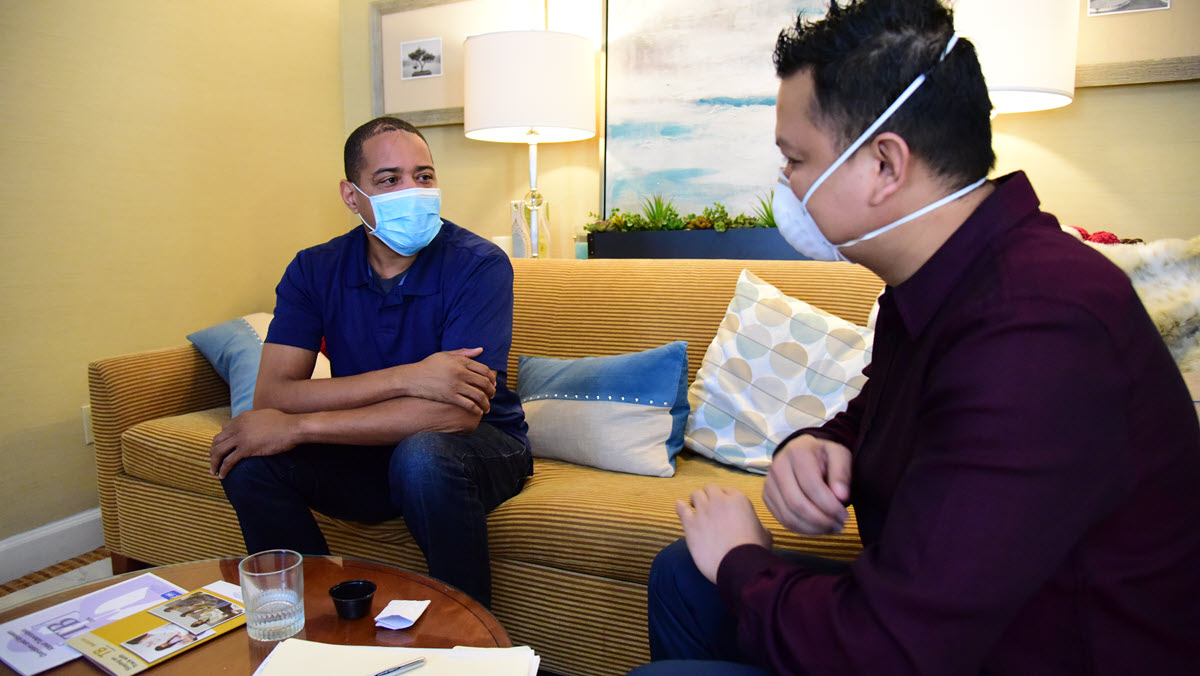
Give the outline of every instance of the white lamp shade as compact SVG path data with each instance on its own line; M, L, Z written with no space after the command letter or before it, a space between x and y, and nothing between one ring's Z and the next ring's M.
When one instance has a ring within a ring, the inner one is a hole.
M464 42L464 127L467 138L498 142L539 143L575 141L590 138L596 134L595 81L595 48L591 40L579 35L550 31L509 31L470 36Z
M1065 106L1073 100L1078 36L1079 0L957 0L953 6L956 31L971 41L977 49L990 97L997 113L1027 112Z

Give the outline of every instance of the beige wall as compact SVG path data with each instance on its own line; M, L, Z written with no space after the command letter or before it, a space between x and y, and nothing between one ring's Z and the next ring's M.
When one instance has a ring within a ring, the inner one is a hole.
M1045 209L1057 215L1062 223L1091 231L1106 230L1125 238L1189 238L1200 235L1200 191L1194 187L1196 171L1191 160L1200 150L1200 80L1114 87L1079 88L1073 103L1059 110L1000 116L993 122L998 175L1019 168L1030 174ZM1089 65L1197 55L1196 27L1200 19L1200 2L1175 2L1170 10L1086 17L1086 2L1080 2L1079 63Z
M1094 64L1194 56L1200 54L1200 44L1196 39L1196 28L1200 23L1200 3L1177 0L1169 10L1123 12L1088 17L1086 0L1079 0L1079 42L1077 50L1078 64Z
M0 2L0 242L0 340L6 356L0 380L0 539L96 506L93 452L83 442L80 406L87 402L86 364L95 358L184 343L186 333L248 312L273 308L273 287L295 250L340 231L349 222L336 194L343 131L338 0L228 0L165 2L158 0L17 0Z
M1076 89L1076 100L1065 108L1042 112L998 116L993 123L998 175L1023 168L1029 175L1041 199L1043 209L1055 214L1063 224L1079 226L1091 232L1105 229L1123 238L1189 238L1200 235L1200 190L1196 190L1196 171L1193 161L1200 149L1200 81Z

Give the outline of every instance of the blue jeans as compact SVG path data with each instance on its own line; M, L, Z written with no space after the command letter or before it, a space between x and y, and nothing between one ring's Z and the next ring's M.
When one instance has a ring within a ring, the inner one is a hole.
M407 438L394 447L367 447L336 445L304 445L278 455L242 459L222 481L227 497L237 513L248 552L287 547L305 554L329 554L328 546L310 509L335 518L375 524L402 515L410 532L424 554L432 576L462 590L484 605L490 606L491 582L486 513L520 491L531 466L530 450L518 440L485 422L470 434L421 433Z
M769 672L747 665L752 661L739 648L737 640L737 621L720 599L717 587L706 579L695 565L684 540L679 540L660 551L652 564L648 588L648 626L651 658L654 662L629 672L633 676L661 676L717 674L744 676L764 675ZM842 574L849 570L849 563L796 552L776 550L779 555L810 570L814 574Z

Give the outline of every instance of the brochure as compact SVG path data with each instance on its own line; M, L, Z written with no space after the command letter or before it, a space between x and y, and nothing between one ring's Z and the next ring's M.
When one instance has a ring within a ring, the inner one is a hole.
M169 658L244 625L245 615L239 588L231 583L219 581L134 614L68 639L68 644L106 672L116 675L137 674Z
M105 588L27 615L0 625L0 659L22 676L32 676L77 658L81 654L66 644L67 640L87 631L159 604L186 591L150 572L118 583Z

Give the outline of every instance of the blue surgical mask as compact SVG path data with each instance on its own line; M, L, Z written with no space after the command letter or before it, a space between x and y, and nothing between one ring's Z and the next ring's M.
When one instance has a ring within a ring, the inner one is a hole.
M786 176L781 172L773 195L772 204L776 222L780 232L788 243L811 259L825 261L847 261L841 249L873 238L925 214L963 196L981 186L986 181L985 177L912 213L853 240L835 245L825 236L808 210L807 205L816 189L875 133L916 90L926 80L926 74L921 74L914 81L843 153L809 188L802 201L796 197ZM939 63L951 51L959 38L956 34L950 40L942 54Z
M414 255L428 245L439 232L442 224L440 216L440 190L436 188L412 188L369 196L353 183L354 188L368 198L372 207L375 224L374 229L359 215L362 222L369 232L398 254L405 256Z

